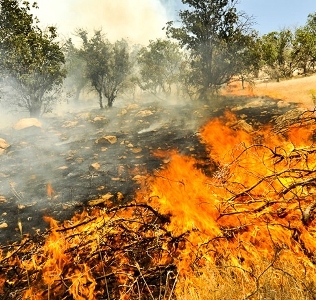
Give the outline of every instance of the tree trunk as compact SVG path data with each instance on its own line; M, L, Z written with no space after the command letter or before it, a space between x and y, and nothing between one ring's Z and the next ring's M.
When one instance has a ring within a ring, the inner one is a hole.
M100 91L102 90L98 91L99 97L99 101L100 109L101 109L105 108L103 106L102 91Z
M37 99L35 99L30 102L32 103L31 106L29 108L30 117L38 118L40 116L41 112L42 102Z
M110 98L108 98L108 107L112 107L113 105L114 99Z

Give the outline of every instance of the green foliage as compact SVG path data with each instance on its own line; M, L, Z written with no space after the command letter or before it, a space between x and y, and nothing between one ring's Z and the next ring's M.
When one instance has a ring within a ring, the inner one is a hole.
M56 99L53 95L61 86L66 74L63 65L65 61L63 53L58 43L54 41L57 38L56 27L49 27L47 31L43 32L36 24L37 20L30 14L30 4L24 1L22 6L17 0L0 0L0 58L1 76L4 82L12 87L16 92L15 104L28 110L31 116L38 117L40 113L49 111ZM33 7L37 6L34 3Z
M70 93L75 90L75 97L73 98L78 102L80 93L84 87L88 84L89 81L87 77L85 72L86 66L85 60L81 56L80 50L74 45L71 39L67 39L65 47L65 53L66 63L65 65L67 72L66 84L67 88L70 88Z
M262 39L262 58L264 63L267 67L267 72L271 78L277 79L278 82L280 78L291 77L295 68L296 68L295 57L293 50L293 43L294 39L293 34L289 29L284 29L279 32L272 32L263 36Z
M103 102L103 95L108 99L107 107L112 107L113 103L117 96L118 92L123 90L125 81L130 72L131 66L129 59L128 44L125 40L118 41L113 45L105 38L101 31L95 31L94 35L90 40L88 37L87 32L81 29L78 33L84 43L81 50L80 49L81 57L85 60L86 66L85 73L91 84L97 92L99 96L99 104L101 109L104 107Z
M168 97L172 89L172 85L176 85L179 81L180 66L184 56L181 54L179 46L175 43L168 40L157 39L156 41L150 41L150 43L147 47L143 47L139 52L138 61L140 68L140 85L143 90L146 90L157 96L161 92Z
M246 50L253 35L252 32L248 32L250 27L250 18L236 10L236 0L209 0L205 1L193 0L183 0L182 2L188 5L188 9L178 12L182 23L181 27L174 26L173 22L167 23L167 35L178 40L181 46L189 50L191 55L191 70L188 75L188 80L195 88L200 98L207 99L209 94L217 90L221 85L230 81L232 77L238 74L246 67L239 62L242 55Z
M303 73L306 75L309 69L310 70L314 71L315 64L316 60L316 13L308 15L308 17L305 26L300 27L295 30L295 37L293 45L294 49L295 56L298 63L298 67L303 69Z
M119 91L124 90L125 86L125 82L130 72L131 66L129 59L128 45L125 40L121 40L115 42L111 49L110 55L110 59L107 60L108 70L107 76L104 78L103 91L104 95L108 101L108 107L112 107L114 101Z

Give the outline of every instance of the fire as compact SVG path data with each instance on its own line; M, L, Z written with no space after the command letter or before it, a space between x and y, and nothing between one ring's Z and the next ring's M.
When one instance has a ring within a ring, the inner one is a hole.
M316 208L314 189L316 166L316 151L312 138L316 126L310 124L306 127L291 127L285 135L276 134L269 128L265 128L260 131L249 133L242 130L233 130L230 125L237 120L228 112L225 117L214 120L205 125L200 132L201 139L209 147L210 159L216 160L218 167L212 177L208 177L195 167L196 161L192 158L173 155L168 168L157 172L152 191L153 206L159 206L159 211L173 215L167 229L180 235L188 231L186 250L181 252L181 258L177 265L183 273L204 262L218 263L218 258L222 257L221 262L250 271L256 266L262 265L262 259L273 261L277 257L279 262L285 261L290 262L300 271L309 270L310 274L315 273L314 254L316 249L315 228L316 223L310 208Z
M52 228L46 234L44 243L32 243L27 239L0 256L1 265L19 265L19 274L13 277L11 285L19 287L20 278L24 278L24 287L19 289L24 299L55 299L67 296L76 299L145 299L150 298L169 299L174 294L181 297L183 290L174 287L185 278L190 281L187 285L194 284L208 272L215 274L219 285L229 273L236 282L243 282L243 296L259 293L260 280L266 274L278 285L293 279L308 284L315 284L316 222L314 216L316 205L315 197L316 149L313 138L316 127L312 122L290 126L281 134L268 127L250 133L235 126L238 121L234 115L227 113L222 117L211 121L200 129L200 140L206 145L210 160L215 161L216 168L208 170L199 168L197 158L181 155L175 151L166 153L157 152L157 155L167 157L168 165L154 173L132 203L117 206L106 202L103 208L92 208L61 224L50 218L46 218ZM8 280L5 275L0 275L0 291L4 291Z

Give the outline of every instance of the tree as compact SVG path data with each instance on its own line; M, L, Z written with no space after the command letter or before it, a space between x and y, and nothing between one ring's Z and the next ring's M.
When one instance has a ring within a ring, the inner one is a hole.
M85 61L86 68L85 72L88 79L89 79L92 86L96 91L99 97L99 105L102 110L104 108L103 103L103 85L104 79L108 71L107 61L109 60L110 56L110 42L103 36L101 31L95 31L94 35L89 41L88 37L88 33L83 29L79 29L78 34L81 38L83 42L83 45L80 51L80 55Z
M313 14L309 14L305 25L296 29L295 32L295 37L293 43L295 57L298 62L298 67L302 68L305 76L310 68L314 71L316 59L316 13Z
M180 66L183 60L179 45L169 40L158 39L155 41L150 41L150 43L147 47L143 47L139 52L138 59L138 63L140 66L140 85L142 89L149 90L152 94L156 95L160 92L168 96L170 95L172 89L172 85L177 84L179 81Z
M173 22L168 22L166 29L167 35L178 40L181 46L186 48L190 51L191 57L191 71L189 75L189 80L195 87L200 99L207 99L210 93L214 93L223 84L229 82L231 78L240 72L239 54L245 50L249 41L250 18L243 13L238 13L235 7L237 0L181 0L184 4L188 5L188 9L183 10L179 12L179 16L183 25L179 27L174 26Z
M112 107L113 103L115 100L119 92L124 90L125 86L125 82L129 74L131 69L131 65L129 60L128 43L124 40L119 40L121 41L116 41L111 50L111 55L109 60L107 60L108 72L104 78L103 87L103 92L108 101L108 107Z
M267 34L262 37L262 58L264 62L267 67L267 71L270 76L278 81L283 77L291 77L295 68L296 68L294 57L293 46L293 36L292 32L288 29L284 29L279 32L274 31Z
M66 86L75 92L74 99L77 103L81 92L88 83L89 81L86 74L85 69L86 71L86 65L85 61L81 55L80 51L73 43L71 39L66 41L65 49L65 54L66 62L65 66L67 71Z
M86 63L86 75L97 92L99 96L99 104L101 109L104 108L103 101L103 95L108 99L107 107L112 107L113 103L117 96L118 92L123 90L124 86L124 82L130 71L131 67L129 60L128 46L126 41L122 40L117 42L113 45L105 38L101 31L95 31L94 35L89 41L87 34L87 32L81 29L78 33L83 42L83 46L81 50L81 54Z
M239 56L238 59L240 70L237 77L242 83L242 87L244 90L244 83L247 82L252 84L254 79L259 76L259 72L262 66L261 42L257 32L253 32L253 34L248 36L248 41L247 46L244 50L239 52Z
M30 12L30 4L25 1L21 6L18 0L0 0L0 67L2 70L1 75L3 82L5 91L8 91L8 85L14 91L15 97L11 97L13 103L23 108L27 109L32 117L37 117L42 113L50 111L56 99L55 94L60 90L63 80L66 75L63 65L65 61L64 55L59 45L55 40L57 36L56 27L48 27L48 30L43 31L37 26L38 21ZM35 3L32 7L37 7Z

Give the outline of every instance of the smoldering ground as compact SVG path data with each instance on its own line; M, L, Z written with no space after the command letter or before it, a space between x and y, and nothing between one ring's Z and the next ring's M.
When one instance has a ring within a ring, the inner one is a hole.
M47 115L41 119L41 127L33 127L17 130L10 126L1 130L0 138L4 139L11 145L0 157L0 228L0 242L4 243L21 238L21 234L36 234L41 232L48 226L43 220L43 216L52 216L58 220L68 219L76 212L88 207L91 200L102 199L103 195L110 194L114 203L131 201L135 193L145 181L149 174L153 174L154 170L162 167L167 160L154 156L155 150L169 151L174 149L183 154L198 157L204 163L199 166L205 173L210 174L215 166L208 158L206 150L199 140L198 133L199 127L213 117L222 115L228 107L235 108L235 112L253 126L271 121L271 117L290 109L290 105L281 109L273 99L260 99L260 106L254 104L257 100L248 98L224 99L217 105L204 105L200 103L165 105L161 102L146 101L137 103L118 100L115 107L109 110L89 109L65 112Z

